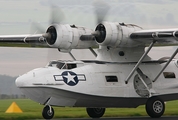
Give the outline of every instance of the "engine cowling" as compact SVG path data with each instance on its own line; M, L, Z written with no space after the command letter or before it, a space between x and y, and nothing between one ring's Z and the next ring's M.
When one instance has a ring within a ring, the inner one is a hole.
M100 46L117 47L134 47L144 43L141 43L134 41L130 39L130 34L136 31L141 30L141 27L131 24L118 23L114 22L101 22L96 28L94 33L93 34L95 37L96 41Z
M56 25L52 25L47 29L46 34L47 35L44 35L46 39L47 43L50 47L57 48L65 50L74 49L85 49L91 47L96 46L96 43L94 39L85 41L80 40L80 36L84 34L91 34L91 32L94 32L90 29L89 29L82 27L78 27L74 25L70 25L66 24L65 25L61 24L54 24Z

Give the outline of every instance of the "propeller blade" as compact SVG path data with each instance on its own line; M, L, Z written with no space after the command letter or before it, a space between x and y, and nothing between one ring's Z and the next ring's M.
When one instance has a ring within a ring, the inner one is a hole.
M36 22L32 22L31 25L30 33L33 34L38 34L45 33L45 29L38 23Z
M50 24L60 24L63 19L65 18L65 16L62 10L57 6L52 5L51 8L51 13L50 17L51 15Z
M97 19L97 24L102 23L100 22L104 21L105 18L108 11L109 11L110 7L111 6L107 5L108 4L101 0L96 0L93 5L94 6Z
M40 24L36 22L32 22L31 24L30 33L32 36L36 34L40 34L45 33L45 30ZM30 45L33 47L37 47L42 43L38 43L40 42L36 40L37 41L35 41ZM40 39L43 41L45 40L43 39L45 39L42 35ZM27 38L26 37L26 39L27 39Z

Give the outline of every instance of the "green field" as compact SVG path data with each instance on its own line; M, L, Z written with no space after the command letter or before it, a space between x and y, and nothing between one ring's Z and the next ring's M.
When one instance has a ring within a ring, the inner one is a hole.
M0 120L19 120L34 119L38 119L42 118L41 112L43 108L43 105L39 105L39 104L28 99L8 99L6 100L0 100ZM146 112L145 111L145 106L141 106L137 108L128 108L130 109L122 108L110 108L106 109L106 113L105 113L104 117L117 117L136 116L147 116ZM54 107L55 113L55 118L84 118L88 117L87 112L86 114L85 108L80 108L58 107ZM172 101L166 103L166 110L164 115L166 116L173 115L178 115L178 101ZM5 112L14 100L16 102L18 106L22 109L23 113L5 113Z

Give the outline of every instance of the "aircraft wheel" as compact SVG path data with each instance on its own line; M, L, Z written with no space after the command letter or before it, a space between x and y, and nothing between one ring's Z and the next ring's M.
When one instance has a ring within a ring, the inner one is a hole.
M99 118L103 116L105 112L105 108L86 108L86 110L88 114L91 118Z
M42 115L44 119L52 119L54 115L54 109L50 106L49 107L48 105L44 107L42 113ZM50 107L51 107L51 111L50 112Z
M165 109L165 105L163 101L164 100L162 100L158 97L153 97L148 99L145 108L146 106L146 111L149 116L153 118L157 118L161 117L164 113Z

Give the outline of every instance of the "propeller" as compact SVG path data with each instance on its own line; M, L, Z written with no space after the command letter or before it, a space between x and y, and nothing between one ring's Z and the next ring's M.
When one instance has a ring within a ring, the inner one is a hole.
M104 25L102 24L100 24L96 27L95 32L91 33L94 37L95 36L96 41L99 43L101 43L105 40L106 36L106 30Z
M45 33L42 35L46 40L49 45L53 45L55 42L57 38L57 32L55 27L54 26L50 26L47 30L46 33Z
M97 19L96 20L97 26L94 32L91 33L91 35L83 35L81 36L81 40L92 40L87 38L93 38L93 36L98 43L102 43L105 39L106 35L106 30L103 24L102 23L104 20L108 11L109 11L110 7L109 5L102 0L95 0L94 4L93 2L94 9L96 16Z
M46 31L39 23L35 22L32 23L32 27L31 27L33 30L34 31L33 34L42 33L42 37L46 40L49 45L51 45L55 43L57 36L57 32L55 28L56 23L57 24L60 24L63 19L65 18L64 14L61 9L58 6L52 5L51 5L50 9L51 7L50 17L49 24L51 25Z
M56 24L60 24L61 22L64 18L65 17L63 11L57 6L52 5L51 8L51 17L50 22L51 26L47 29L46 33L45 33L42 35L46 40L49 45L53 45L55 42L57 38L57 32L55 26Z

